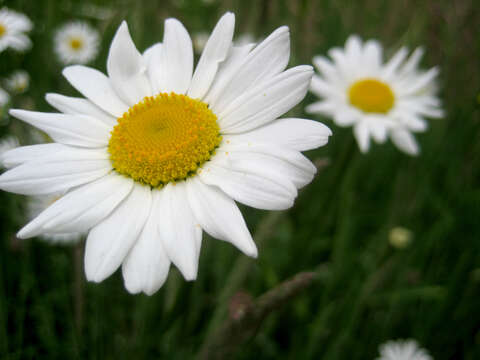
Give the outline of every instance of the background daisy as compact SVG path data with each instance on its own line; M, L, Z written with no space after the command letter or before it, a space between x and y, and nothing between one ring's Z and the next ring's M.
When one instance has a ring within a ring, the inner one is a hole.
M425 72L417 68L424 51L419 47L407 59L408 51L403 46L388 62L383 63L381 46L375 39L363 43L358 36L349 36L344 49L334 48L328 52L331 60L322 56L314 57L313 62L319 72L312 80L311 91L323 99L306 107L306 112L323 114L332 118L338 126L353 126L356 139L362 152L367 152L370 147L370 139L382 144L388 136L399 149L411 155L418 155L419 147L411 132L423 132L428 128L424 117L439 118L443 116L440 101L436 96L435 78L438 74L438 68L433 68Z
M32 29L33 25L29 18L23 14L5 7L0 10L0 52L10 47L18 51L24 51L29 49L32 45L30 40L25 33L30 31Z
M0 107L2 107L6 105L9 101L10 99L10 95L4 89L0 87Z
M22 70L17 70L5 79L5 84L8 90L12 92L13 93L18 94L23 93L28 89L30 81L30 77L28 73L26 71Z
M85 64L95 59L99 50L99 36L98 31L85 22L75 21L64 25L57 30L54 39L54 48L60 62L64 64Z
M410 339L408 340L401 340L389 341L383 344L379 347L380 356L375 360L433 360L432 358L425 349L420 348L419 344L414 340Z

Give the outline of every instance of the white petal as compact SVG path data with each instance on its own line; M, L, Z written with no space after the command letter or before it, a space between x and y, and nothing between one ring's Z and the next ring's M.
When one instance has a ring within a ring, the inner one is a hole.
M229 105L248 90L282 72L288 64L290 52L290 43L288 27L283 26L276 30L250 52L238 70L224 90L222 95L212 108L215 113L223 112Z
M56 192L61 192L73 187L81 185L97 179L107 174L111 169L111 165L109 160L82 160L74 161L68 160L64 161L49 162L47 161L34 161L25 163L10 170L4 173L0 177L0 189L11 192L27 195L48 194Z
M165 28L163 42L163 46L157 49L158 53L155 53L156 57L149 63L151 67L157 66L165 68L157 70L159 77L155 79L157 82L155 88L158 92L174 92L178 94L186 94L191 82L193 69L193 51L192 42L188 33L184 26L177 19L167 19L165 22ZM158 61L158 63L153 64L153 60Z
M363 56L363 62L364 66L368 66L372 69L376 70L380 68L382 60L382 48L378 41L370 40L365 43L363 50L364 51Z
M37 160L41 158L47 158L52 155L60 153L68 146L57 143L49 143L47 144L42 144L26 146L18 147L11 150L7 151L0 156L1 162L6 168L10 168L24 163L28 161Z
M349 58L354 59L360 59L362 55L362 42L358 35L351 35L347 40L345 46L346 54Z
M411 82L410 86L405 89L402 91L404 95L407 95L414 94L422 90L430 84L435 79L439 72L438 68L434 67L427 71L416 77L414 81Z
M57 110L66 114L79 115L86 115L101 121L111 127L112 126L116 125L117 121L115 117L107 113L94 104L88 99L78 98L60 95L61 94L48 93L46 96L46 101Z
M14 34L16 35L9 36L8 41L10 46L14 49L18 51L23 51L27 50L31 48L32 44L31 40L25 35L23 34Z
M316 95L322 98L337 97L341 98L345 95L341 92L340 92L337 86L331 84L325 81L317 75L313 75L310 86L310 90Z
M400 72L404 75L410 74L411 72L415 71L424 53L424 49L420 47L416 49L415 50L409 58L400 69Z
M203 100L212 108L215 108L215 104L222 97L224 90L245 60L254 45L249 43L248 45L231 47L230 51L226 60L220 64L217 74L212 84L208 93Z
M186 193L185 183L179 182L174 184L170 183L160 190L160 195L157 201L159 207L158 230L166 252L171 261L176 265L186 280L195 280L197 275L202 233L202 229L196 222L191 209L189 205Z
M201 99L206 95L214 79L221 62L225 61L226 58L232 44L235 22L235 17L233 13L226 12L218 22L206 44L198 63L194 74L192 80L190 88L187 93L189 97Z
M78 188L68 193L55 202L41 213L33 220L20 230L17 236L23 239L36 236L42 233L58 233L85 232L108 216L111 212L131 191L133 184L132 180L119 175L114 172L93 182Z
M306 106L305 108L305 112L314 114L316 113L325 115L330 116L335 113L338 107L336 103L332 101L318 101L313 103Z
M188 199L196 219L202 228L213 237L229 242L247 255L256 258L258 254L256 246L246 225L242 215L235 202L218 188L203 184L198 178L191 178L186 184Z
M323 146L328 142L328 138L333 134L328 127L317 121L295 118L279 119L268 124L248 132L236 135L225 136L224 140L232 140L232 142L257 143L257 142L274 144L278 146L282 146L299 151L304 151Z
M88 116L82 115L72 115L56 113L47 113L13 109L9 113L13 116L47 133L54 141L69 145L85 147L103 147L108 145L111 127Z
M87 280L97 282L101 282L113 273L122 263L140 234L150 212L151 200L151 191L149 187L136 183L128 197L105 219L93 228L90 232L86 241L85 256L85 269Z
M269 179L288 189L294 198L297 194L296 188L300 188L311 182L316 171L316 167L302 154L298 151L280 147L274 144L250 143L238 142L230 141L230 144L224 144L217 151L215 155L215 163L222 165L233 171L246 172L259 175ZM293 183L295 187L290 186Z
M354 127L354 135L360 148L361 152L365 153L368 152L370 145L370 138L369 129L368 125L366 121L359 121Z
M374 118L375 119L368 120L367 123L369 128L369 132L374 140L378 143L383 143L386 141L387 135L387 127L385 123Z
M163 247L158 230L158 219L163 215L158 211L157 196L158 191L152 191L152 201L151 212L137 241L129 253L122 265L122 272L126 289L133 294L143 292L149 295L154 294L164 283L167 278L171 263Z
M407 130L400 128L391 131L390 137L391 137L393 143L402 151L410 155L416 156L419 152L419 148L417 143L415 139L411 133Z
M283 210L291 207L296 196L291 187L293 184L288 185L288 179L282 179L282 185L278 184L279 179L271 180L270 178L256 172L236 171L223 166L217 166L211 161L199 172L199 177L205 184L217 186L232 198L239 202L255 208L269 210Z
M157 43L152 46L145 51L143 55L147 66L147 71L151 86L153 94L158 94L165 91L163 89L168 89L167 84L167 75L166 60L162 43Z
M121 117L128 110L129 106L120 99L114 90L110 82L109 78L99 71L82 65L75 65L64 68L62 73L69 82L82 94L99 107L110 114L117 118Z
M315 56L313 59L313 64L328 82L336 83L340 80L339 77L337 70L330 60L323 56Z
M339 126L345 127L350 126L357 122L359 118L359 116L357 112L348 107L344 107L346 108L341 108L337 110L334 114L334 119L335 123Z
M127 23L123 21L116 33L112 41L107 61L107 71L112 85L119 97L127 104L132 106L141 101L146 96L152 96L149 80L146 76L146 65L142 56L137 50L129 33Z
M405 59L408 53L408 51L405 47L401 47L395 54L385 65L382 71L382 77L385 79L390 79L400 66L401 64Z
M223 112L218 115L220 126L223 134L230 134L248 131L268 123L285 113L300 102L305 97L313 72L312 66L298 66L288 70L265 81L247 92L231 103L229 107Z

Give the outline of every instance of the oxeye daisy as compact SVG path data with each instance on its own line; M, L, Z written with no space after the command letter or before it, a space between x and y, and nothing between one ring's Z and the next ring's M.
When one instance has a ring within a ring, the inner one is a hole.
M33 26L32 23L27 16L18 12L9 9L4 7L5 8L0 9L0 52L10 47L18 51L23 51L28 50L31 46L31 40L24 34L31 30Z
M425 349L422 349L415 340L398 340L394 341L389 341L379 346L380 357L377 358L377 360L432 360L432 358Z
M419 148L412 132L424 132L427 128L425 117L438 118L443 116L440 102L436 95L435 79L439 69L433 68L424 72L417 68L424 51L420 48L416 49L407 59L408 52L406 48L401 48L388 62L383 63L381 45L373 39L363 43L358 36L350 36L346 43L345 49L334 48L329 51L330 59L322 56L314 57L313 62L320 74L312 78L311 92L323 99L306 107L308 113L318 113L331 117L338 126L353 126L356 139L362 152L367 152L370 147L370 138L381 144L389 137L399 149L411 155L418 154Z
M24 92L28 89L29 85L30 78L28 73L22 70L18 70L14 72L5 80L5 84L7 88L7 89L14 93L19 94Z
M8 151L18 147L19 145L18 137L11 135L8 136L2 139L0 139L0 157L5 153Z
M300 152L325 145L331 133L327 127L315 121L295 118L277 118L303 100L314 72L310 66L299 66L286 70L290 51L288 27L280 27L259 45L232 46L235 16L228 12L217 23L194 70L192 40L183 25L175 19L166 19L163 41L150 47L142 55L135 47L125 22L121 24L111 44L107 62L107 76L91 68L78 65L64 68L64 76L86 98L76 98L47 93L47 101L62 113L48 113L12 110L12 115L48 133L56 143L23 147L4 154L3 162L12 169L0 176L0 189L30 195L66 191L68 192L17 233L21 239L43 233L88 232L85 253L85 270L88 281L101 282L121 266L126 288L129 292L153 294L165 281L172 262L188 281L196 278L203 230L216 238L230 242L249 256L257 257L257 249L235 201L260 209L281 210L292 206L298 190L313 179L317 168Z
M54 45L55 51L61 63L66 64L85 64L95 59L99 50L99 36L98 31L85 22L76 21L65 24L57 30L54 39Z
M192 36L193 46L195 53L200 54L203 50L210 36L210 34L206 32L200 32L196 33Z
M53 194L29 197L27 200L27 212L29 219L33 219L39 215L43 211L64 195L60 193L58 194ZM39 238L49 243L56 244L66 244L64 245L74 244L78 243L82 238L84 236L80 233L43 233L39 235Z
M0 87L0 107L2 107L6 105L9 101L10 100L10 96L4 89Z

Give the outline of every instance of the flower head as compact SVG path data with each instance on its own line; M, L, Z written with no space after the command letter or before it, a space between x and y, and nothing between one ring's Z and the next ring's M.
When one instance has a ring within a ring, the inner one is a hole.
M126 288L133 293L142 292L152 294L164 283L171 263L175 264L188 281L196 278L203 230L216 238L230 242L249 256L257 257L257 249L235 201L260 209L282 210L292 206L298 190L313 179L317 168L300 152L327 144L331 132L327 127L315 121L293 118L277 119L302 100L306 94L313 72L310 66L299 66L285 70L289 60L289 32L287 27L280 27L259 45L232 46L235 16L228 12L220 19L207 42L195 70L192 42L186 29L175 19L166 19L163 42L153 45L142 54L135 47L125 22L121 24L112 42L107 62L108 76L94 69L78 65L64 68L64 76L86 98L74 98L56 94L47 94L47 101L63 113L46 113L12 110L12 115L47 132L56 143L19 148L3 155L4 164L14 168L0 176L0 189L18 193L35 195L63 191L68 192L22 229L17 236L25 238L44 233L89 232L86 243L85 268L87 280L101 282L121 266Z
M392 246L398 249L402 249L408 247L410 244L412 240L413 236L412 232L408 229L403 227L396 227L392 228L389 234L389 241Z
M22 70L18 70L14 72L5 80L5 84L7 88L8 89L12 92L18 94L25 92L28 88L29 87L30 77L28 73L26 71Z
M409 339L411 340L403 340L389 341L379 346L380 357L377 358L377 360L432 360L432 358L425 349L420 348L418 344L415 340Z
M10 96L4 89L0 87L0 108L6 105L10 100Z
M18 147L19 145L19 141L17 137L15 136L11 135L1 139L0 140L0 157L6 152L13 149Z
M56 33L54 39L55 51L60 61L64 64L85 64L95 59L99 50L99 36L98 31L91 27L87 22L75 21L66 24L59 28Z
M402 48L385 64L382 59L382 47L377 41L369 40L364 43L356 36L350 36L346 43L345 49L333 48L329 52L332 61L322 56L316 57L312 60L320 73L312 78L311 92L323 99L306 107L306 112L317 113L331 117L338 126L353 126L356 139L362 152L367 152L370 147L370 139L382 144L389 137L399 149L411 155L418 155L419 147L411 132L422 132L428 128L424 117L439 118L443 116L439 99L435 96L436 88L434 82L439 70L435 67L425 72L419 70L418 65L424 51L420 48L416 49L408 59L408 49Z
M24 34L32 29L33 25L29 18L23 14L4 7L5 8L0 9L0 52L10 47L18 51L24 51L29 49L32 45L30 39Z

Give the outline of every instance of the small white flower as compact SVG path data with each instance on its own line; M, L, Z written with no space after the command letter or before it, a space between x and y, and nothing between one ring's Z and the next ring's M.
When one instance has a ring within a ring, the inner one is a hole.
M255 44L256 42L255 37L251 34L247 33L241 35L236 38L234 43L235 43L236 46L241 46L251 44Z
M57 30L54 40L55 50L60 61L64 64L85 64L95 59L99 50L99 35L98 31L85 22L75 21L76 22L67 23Z
M356 139L362 152L367 152L370 147L370 138L379 143L384 143L388 136L399 149L411 155L419 154L419 147L411 132L423 132L428 128L424 117L439 118L443 116L439 99L435 96L436 88L434 82L438 72L437 67L424 72L419 70L418 65L424 51L418 47L407 60L408 50L402 47L385 65L382 59L382 47L376 40L370 40L363 43L358 36L349 36L344 49L334 48L328 51L332 61L320 55L312 60L320 73L312 78L311 91L323 100L307 106L306 111L310 113L318 113L331 117L338 126L353 126Z
M9 90L14 93L19 94L24 92L28 89L29 85L30 78L28 73L22 70L18 70L13 73L5 80L5 84L8 90Z
M31 220L38 216L39 214L56 201L62 197L62 192L57 194L53 194L38 196L29 197L28 200L27 208L29 220ZM76 244L82 239L83 235L80 233L44 233L40 234L39 238L53 244Z
M11 135L1 139L0 140L0 159L4 153L8 151L18 147L19 145L19 141L17 137L15 136Z
M2 88L0 86L0 108L4 106L8 103L10 99L10 95Z
M210 34L206 32L198 32L200 33L195 33L192 38L193 45L195 53L200 54L203 50L210 36Z
M18 51L24 51L29 49L32 45L30 39L24 34L31 30L33 26L28 17L23 14L17 12L4 7L5 8L0 9L0 52L10 47Z
M377 360L432 360L432 358L425 349L420 348L418 344L415 340L409 339L411 340L403 340L389 341L379 346L380 357L377 358Z
M4 154L3 161L11 170L0 176L0 189L28 195L67 191L65 195L18 232L20 239L46 233L89 232L85 252L85 270L88 281L101 282L121 266L126 288L131 292L152 294L160 288L166 279L171 263L175 264L187 280L194 280L197 274L203 230L216 238L230 242L249 256L257 257L257 248L235 201L260 209L281 210L292 206L300 188L313 179L317 168L300 152L325 145L332 131L316 121L294 118L278 119L306 96L313 71L310 66L299 66L286 70L290 55L290 38L288 27L280 27L257 46L232 46L235 16L228 12L217 23L195 68L192 41L186 29L177 19L166 19L163 42L154 45L141 54L134 45L125 22L121 24L111 44L107 62L108 76L92 68L77 65L64 68L63 75L86 99L47 93L47 101L63 113L46 113L18 110L11 111L12 115L46 132L56 143L19 148Z

